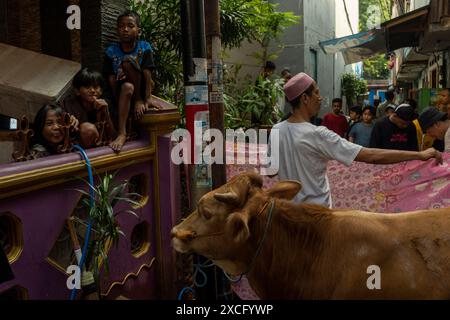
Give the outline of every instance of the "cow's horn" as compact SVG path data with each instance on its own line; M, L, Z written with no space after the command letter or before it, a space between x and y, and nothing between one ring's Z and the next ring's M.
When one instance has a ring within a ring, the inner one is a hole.
M219 201L226 203L230 203L235 205L239 205L240 204L240 200L238 196L235 192L231 191L224 193L218 193L214 194L215 199L216 199Z

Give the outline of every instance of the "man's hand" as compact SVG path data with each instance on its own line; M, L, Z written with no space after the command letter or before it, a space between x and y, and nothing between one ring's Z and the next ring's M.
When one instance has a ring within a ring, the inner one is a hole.
M71 126L73 131L76 132L79 130L79 121L75 116L71 115L70 116L70 126Z
M443 160L442 153L437 150L433 148L430 148L420 152L421 156L421 160L425 161L431 158L435 158L436 165L438 164L442 164L443 162Z

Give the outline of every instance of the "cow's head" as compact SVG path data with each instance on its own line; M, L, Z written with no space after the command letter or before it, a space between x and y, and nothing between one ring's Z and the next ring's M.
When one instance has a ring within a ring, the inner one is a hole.
M245 271L248 261L253 254L246 243L251 239L251 233L252 219L256 219L257 215L262 211L271 198L281 198L290 200L300 191L301 187L300 183L296 181L286 181L278 182L272 189L262 190L262 177L256 173L245 173L235 177L223 186L204 195L198 202L197 209L183 221L172 229L173 247L181 253L197 253L210 259L230 274L239 274Z

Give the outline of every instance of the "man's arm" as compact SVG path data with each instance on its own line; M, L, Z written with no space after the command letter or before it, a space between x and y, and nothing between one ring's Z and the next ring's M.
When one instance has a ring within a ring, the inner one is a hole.
M405 161L414 160L420 160L425 161L432 158L436 158L436 163L442 163L443 161L441 153L433 148L430 148L420 152L396 150L384 149L366 148L362 148L356 157L355 161L370 163L375 164L391 164Z

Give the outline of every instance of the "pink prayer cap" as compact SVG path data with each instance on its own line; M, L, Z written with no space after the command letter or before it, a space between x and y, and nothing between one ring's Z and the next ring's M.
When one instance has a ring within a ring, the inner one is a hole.
M306 91L311 85L314 81L310 76L305 73L302 72L297 74L288 81L284 86L284 90L286 97L288 101L292 101Z

